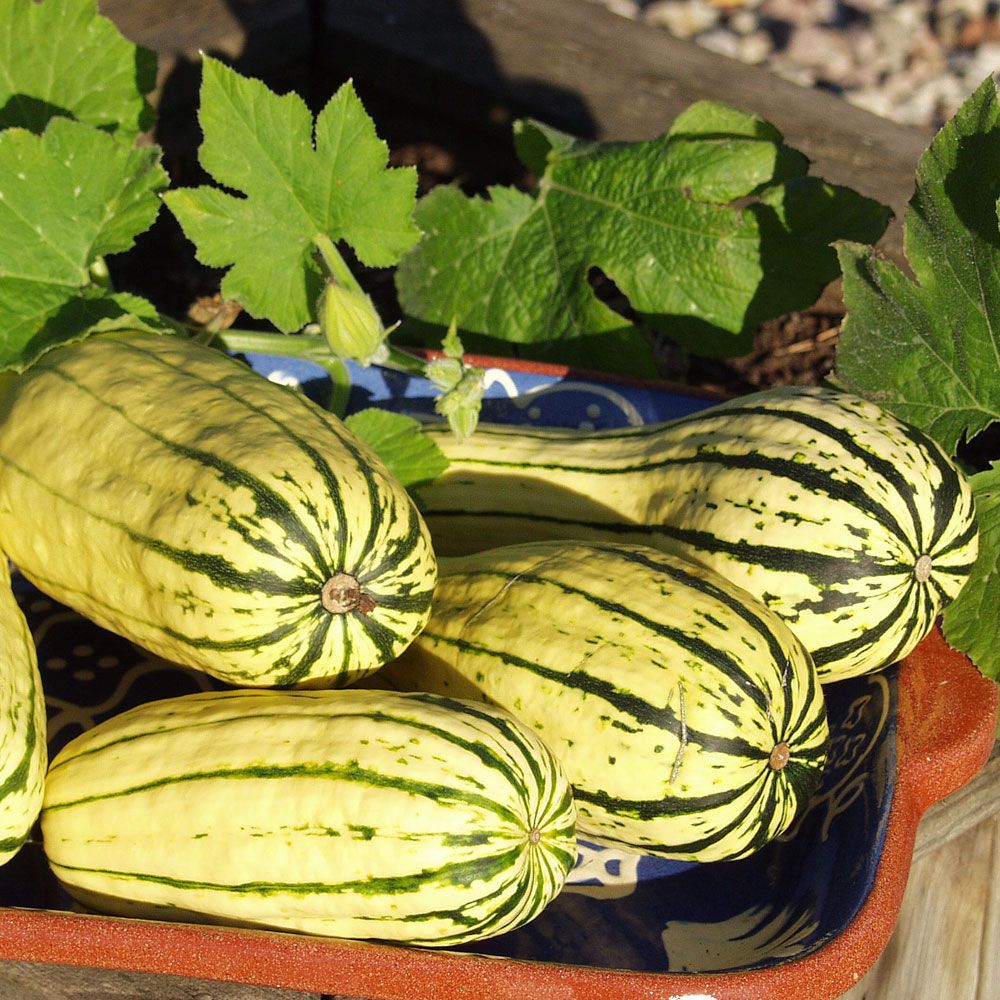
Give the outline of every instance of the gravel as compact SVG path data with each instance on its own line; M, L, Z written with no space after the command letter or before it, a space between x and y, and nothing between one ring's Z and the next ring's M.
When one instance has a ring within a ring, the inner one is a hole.
M801 85L829 89L852 103L893 121L934 130L940 127L986 76L1000 72L1000 3L996 0L813 0L604 0L605 5L620 15L648 23L679 38L692 40L710 51L751 64L757 64Z

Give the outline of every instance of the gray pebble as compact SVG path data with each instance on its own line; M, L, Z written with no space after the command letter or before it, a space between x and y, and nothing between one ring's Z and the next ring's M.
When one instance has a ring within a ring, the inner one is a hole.
M904 123L931 128L938 128L988 74L1000 72L1000 42L985 40L970 48L957 45L963 30L989 16L990 0L746 0L734 7L732 0L597 0L623 16L641 20L653 29L664 30L679 38L690 39L712 52L770 69L776 74L806 87L820 84L840 92L845 99L882 116Z

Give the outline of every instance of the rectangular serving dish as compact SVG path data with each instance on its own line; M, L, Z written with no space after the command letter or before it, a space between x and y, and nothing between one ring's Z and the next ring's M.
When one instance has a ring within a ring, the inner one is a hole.
M581 843L578 864L565 891L538 919L518 931L457 950L433 950L230 927L114 918L77 912L50 874L36 839L0 872L0 958L177 974L381 1000L480 1000L484 996L637 1000L641 997L818 1000L836 997L865 973L887 942L900 907L919 817L927 807L968 781L987 760L996 732L996 689L934 631L905 661L880 673L827 686L832 739L826 775L806 814L790 833L743 861L703 864L666 862ZM218 686L203 674L166 663L61 607L17 578L16 587L37 644L49 711L50 747L53 753L80 730L141 701ZM666 420L711 404L711 400L656 384L604 378L550 366L469 359L488 369L484 419L568 426L617 426ZM353 371L352 408L376 404L429 417L434 395L423 380L375 368ZM255 356L248 359L265 377L298 385L319 399L327 390L323 369L301 362Z

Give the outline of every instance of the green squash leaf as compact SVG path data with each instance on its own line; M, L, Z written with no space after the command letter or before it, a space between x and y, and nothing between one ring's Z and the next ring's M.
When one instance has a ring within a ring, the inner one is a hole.
M906 252L916 280L911 280L896 265L873 255L868 249L848 244L838 247L844 275L844 296L847 310L834 370L840 385L871 398L906 421L924 429L952 454L963 437L970 438L1000 418L1000 221L997 214L1000 195L1000 104L992 77L987 79L938 133L918 163L916 189L904 219Z
M489 189L489 198L467 197L453 187L437 187L419 203L415 219L426 235L401 261L395 277L403 311L420 320L446 325L455 317L461 329L522 344L633 330L633 322L597 298L590 283L596 269L612 280L642 321L700 353L742 353L761 320L812 303L837 272L836 253L829 244L838 239L875 241L885 229L889 209L852 192L807 176L807 159L783 144L777 130L760 119L713 102L700 102L681 115L667 134L649 142L593 143L579 141L534 122L519 122L515 139L519 155L539 178L533 195L502 186Z
M316 260L317 238L349 243L363 265L388 268L420 237L411 217L416 197L416 172L411 168L386 168L388 153L350 83L342 86L314 121L304 101L294 93L277 96L262 83L242 76L212 58L204 59L199 120L204 134L199 161L218 183L242 194L236 195L208 186L170 191L164 199L197 249L199 260L213 267L229 268L220 286L224 297L238 301L251 315L268 319L284 332L297 331L315 318L317 300L323 288L323 274Z
M349 429L368 444L379 456L397 480L407 489L432 481L448 467L448 460L435 442L423 432L418 421L402 414L372 407L348 416L345 421Z
M0 132L0 368L22 368L51 346L74 339L105 323L124 323L136 311L153 323L156 311L138 298L117 296L91 280L90 267L103 256L129 250L137 235L151 226L159 209L158 192L168 184L156 149L129 148L100 130L60 117L52 119L41 137L19 127Z
M146 98L156 83L156 55L151 51L134 45L121 35L112 21L99 14L95 0L0 0L0 129L19 126L40 134L54 116L67 117L112 132L128 144L154 124L155 114Z
M68 300L50 315L41 318L37 333L17 351L16 359L0 364L3 369L23 370L49 349L82 339L91 334L114 331L137 330L152 333L172 333L176 330L157 313L153 305L140 297L125 293L111 293L103 289L91 286L81 290L77 296Z
M980 551L973 572L954 601L945 609L943 623L945 638L955 647L966 653L983 673L1000 682L1000 648L996 643L997 617L1000 606L1000 462L995 462L991 469L974 475L972 479L980 537Z
M844 297L847 311L835 364L836 383L876 402L931 435L950 453L1000 419L1000 110L995 82L988 77L938 133L918 163L915 192L904 219L906 252L914 277L865 248L848 243L837 248L844 272ZM1000 475L996 464L973 477L980 530L980 554L973 574L944 616L945 637L991 676L1000 678L1000 657L996 645L996 610L1000 603Z

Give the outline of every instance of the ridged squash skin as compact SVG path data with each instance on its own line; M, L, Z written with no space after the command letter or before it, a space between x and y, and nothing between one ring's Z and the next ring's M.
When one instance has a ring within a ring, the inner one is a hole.
M374 938L434 946L458 944L510 930L532 919L557 894L576 858L573 803L567 781L544 746L506 713L480 705L431 696L360 690L292 691L232 690L154 701L106 721L73 740L52 760L41 821L45 851L54 873L73 896L96 910L127 916L203 920L353 938Z
M429 625L402 656L374 676L400 687L480 699L502 706L542 738L559 760L573 786L583 837L647 854L693 861L729 860L752 854L790 826L817 787L825 763L828 729L823 692L811 659L783 622L759 602L709 570L643 546L542 541L444 561Z
M442 427L429 430L451 463L440 478L418 493L439 556L457 555L499 545L554 538L598 539L646 544L704 564L748 591L785 619L810 652L824 682L869 673L903 657L927 634L940 611L958 593L976 559L978 540L971 489L965 477L934 441L866 400L827 388L787 386L738 398L668 423L597 432L482 425L463 443Z
M349 683L395 656L425 624L436 574L436 562L424 523L407 494L373 453L338 420L292 389L269 382L233 358L179 337L118 333L98 336L48 352L22 376L9 376L0 389L0 543L26 578L53 598L156 653L241 686L327 686Z
M43 784L48 761L46 738L46 711L35 646L27 623L12 591L8 561L0 555L0 694L0 864L4 864L16 854L29 835L42 806Z

